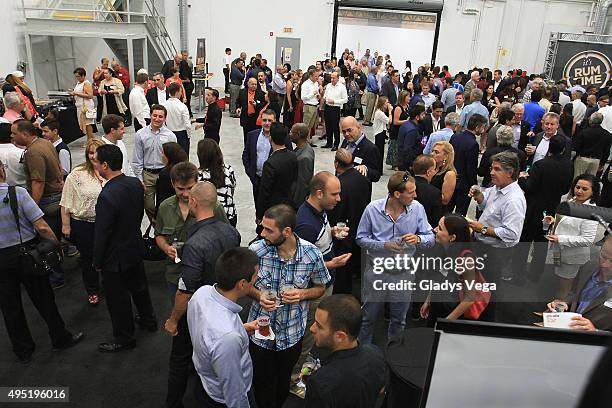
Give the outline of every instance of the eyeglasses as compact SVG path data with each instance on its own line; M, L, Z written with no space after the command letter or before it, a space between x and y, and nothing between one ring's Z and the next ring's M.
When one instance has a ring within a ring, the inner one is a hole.
M343 129L340 131L344 134L345 133L351 133L353 129L352 128L346 128L348 129Z

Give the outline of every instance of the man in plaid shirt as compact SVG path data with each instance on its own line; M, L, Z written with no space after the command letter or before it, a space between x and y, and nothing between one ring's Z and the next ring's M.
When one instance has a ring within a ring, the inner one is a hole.
M295 211L287 205L276 205L266 211L261 222L263 239L250 244L250 249L257 254L260 260L256 282L250 295L259 302L252 305L248 321L256 320L260 316L270 316L270 327L275 336L275 340L262 340L251 337L250 352L253 363L253 387L257 406L269 408L281 408L289 393L291 371L301 353L302 339L305 332L308 311L310 300L319 298L324 294L326 285L331 279L320 251L316 246L298 237L294 232L296 221ZM272 290L283 302L278 308L274 300L269 300L266 295L268 290ZM281 287L285 288L281 298Z

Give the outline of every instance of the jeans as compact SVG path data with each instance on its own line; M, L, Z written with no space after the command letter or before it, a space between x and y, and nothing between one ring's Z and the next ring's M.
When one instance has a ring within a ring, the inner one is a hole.
M298 359L302 348L302 340L285 350L272 350L261 347L251 342L249 348L253 366L253 379L252 384L256 402L258 407L273 408L281 408L289 395L291 371Z
M190 141L187 130L182 130L180 131L173 131L177 139L177 143L182 147L185 152L189 155L190 143Z
M98 273L93 266L92 260L93 256L94 234L95 223L78 220L72 218L70 221L71 227L71 239L77 247L80 253L80 257L83 281L86 291L90 295L99 294L99 280Z
M371 344L373 339L373 334L374 328L379 316L381 308L383 307L384 302L365 302L362 306L362 324L360 333L358 339L361 345L367 344ZM410 302L389 302L390 314L390 322L388 328L388 340L392 339L402 331L404 330L406 321L406 315L410 306Z
M240 90L240 85L232 84L231 83L229 87L230 99L230 115L235 115L237 106L236 100L238 97Z

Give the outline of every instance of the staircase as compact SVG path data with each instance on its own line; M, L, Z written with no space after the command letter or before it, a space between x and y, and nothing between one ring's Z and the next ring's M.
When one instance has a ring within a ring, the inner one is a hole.
M94 37L103 39L111 49L123 66L128 67L133 79L138 69L145 67L152 73L160 70L164 62L174 56L176 49L152 0L22 0L26 21L26 34L33 35L83 37Z

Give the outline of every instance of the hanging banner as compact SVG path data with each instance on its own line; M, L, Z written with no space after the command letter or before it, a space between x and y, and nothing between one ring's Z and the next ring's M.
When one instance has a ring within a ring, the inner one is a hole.
M608 80L612 79L612 62L609 55L612 55L612 45L559 40L558 49L553 70L553 78L557 80L562 79L567 81L569 87L578 85L584 87L591 85L598 87L603 86Z
M195 68L196 74L204 74L206 70L206 52L205 39L200 37L197 41L197 45L196 64Z

